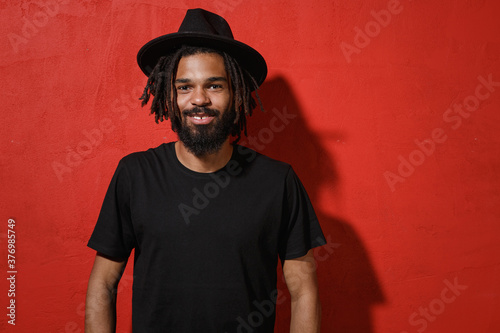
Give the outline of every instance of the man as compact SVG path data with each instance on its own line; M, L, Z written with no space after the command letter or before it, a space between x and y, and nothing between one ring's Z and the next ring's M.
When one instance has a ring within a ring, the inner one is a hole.
M178 32L159 37L146 44L138 53L138 64L149 78L142 98L144 106L154 96L151 107L157 121L170 118L173 131L178 133L179 141L127 156L120 161L107 192L97 223L88 245L97 252L88 287L86 309L86 332L114 332L116 323L116 288L130 253L134 248L133 332L270 332L274 331L278 256L282 263L284 276L291 295L291 332L319 332L320 308L312 249L325 243L319 224L304 188L289 165L269 158L236 144L242 130L246 133L246 117L256 105L251 93L263 82L267 73L266 63L260 54L252 48L235 40L227 23L222 17L201 9L189 10Z

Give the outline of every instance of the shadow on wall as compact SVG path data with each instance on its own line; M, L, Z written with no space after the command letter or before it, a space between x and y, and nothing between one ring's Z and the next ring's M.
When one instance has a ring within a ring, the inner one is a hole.
M291 164L306 188L313 204L329 244L317 252L318 274L322 304L322 329L326 332L372 333L372 307L385 301L384 296L369 258L361 240L349 223L322 210L328 204L320 199L320 193L328 193L329 198L340 198L339 188L340 178L331 157L320 139L309 129L304 115L287 82L281 77L275 77L266 81L259 92L266 112L262 114L257 107L248 123L248 138L243 136L240 143L271 157ZM287 300L277 307L276 332L288 332L290 316L290 297L286 290L286 286L280 275L277 288L283 292ZM333 140L342 139L342 134L333 131L329 138Z

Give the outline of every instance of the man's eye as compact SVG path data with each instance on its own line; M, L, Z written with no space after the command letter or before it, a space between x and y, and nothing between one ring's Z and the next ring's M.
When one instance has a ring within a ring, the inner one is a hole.
M189 89L189 87L184 85L182 86L177 86L177 90L179 90L184 91Z
M222 85L218 84L214 84L210 85L210 88L213 89L222 89L223 87Z

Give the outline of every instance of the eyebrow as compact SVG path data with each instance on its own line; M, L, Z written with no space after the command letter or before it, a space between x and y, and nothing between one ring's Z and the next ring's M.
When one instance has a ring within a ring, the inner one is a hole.
M227 82L227 79L225 77L219 76L221 77L211 77L206 80L210 82L219 81L223 81Z
M212 82L222 81L226 82L229 81L224 77L220 76L216 77L210 77L205 81ZM174 82L174 84L181 83L188 83L192 81L191 79L185 78L179 78L181 79L176 79Z

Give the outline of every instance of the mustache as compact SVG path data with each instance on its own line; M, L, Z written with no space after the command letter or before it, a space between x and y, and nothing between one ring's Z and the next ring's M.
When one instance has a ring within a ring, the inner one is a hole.
M208 116L218 116L220 115L220 111L216 109L212 109L204 107L194 107L193 109L181 111L184 116L192 116L198 114L205 114Z

